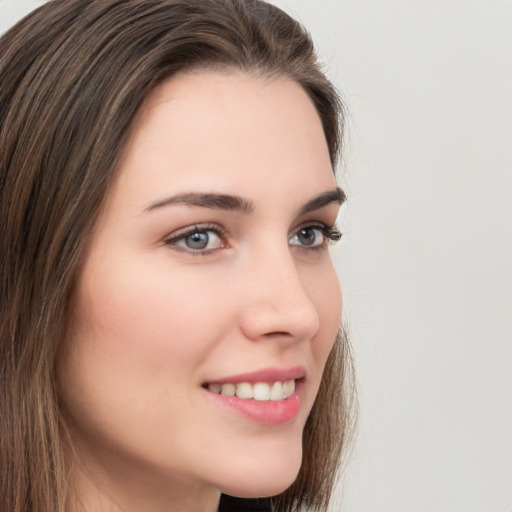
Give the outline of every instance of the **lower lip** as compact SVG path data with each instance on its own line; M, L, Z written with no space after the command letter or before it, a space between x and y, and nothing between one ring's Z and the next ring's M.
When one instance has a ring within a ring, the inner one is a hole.
M298 381L294 393L286 399L275 401L260 401L252 399L242 399L235 396L231 397L213 393L206 391L208 395L222 405L238 412L256 423L269 426L284 424L290 422L296 418L300 410L301 403L300 394L302 382Z

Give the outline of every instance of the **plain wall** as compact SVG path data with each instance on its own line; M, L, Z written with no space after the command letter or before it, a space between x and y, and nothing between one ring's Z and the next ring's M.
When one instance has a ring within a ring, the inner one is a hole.
M512 512L512 7L511 0L275 0L277 4L300 19L311 30L330 75L342 91L350 113L345 160L341 181L350 199L340 222L345 239L334 252L344 293L346 319L351 329L357 366L361 413L358 439L342 481L335 510L357 512ZM42 2L38 0L0 0L0 32Z

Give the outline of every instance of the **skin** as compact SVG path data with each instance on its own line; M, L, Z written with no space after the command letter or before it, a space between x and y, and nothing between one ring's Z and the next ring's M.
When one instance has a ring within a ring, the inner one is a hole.
M293 482L301 464L301 435L321 379L322 371L340 322L342 302L338 283L326 243L310 248L293 236L305 226L334 223L340 206L336 200L302 215L299 210L309 201L336 188L322 126L314 106L300 86L289 79L253 77L238 71L200 71L181 74L160 85L147 99L135 122L78 278L71 332L57 369L64 414L76 455L72 473L79 504L87 511L214 512L221 492L245 497L268 496L281 492ZM274 426L262 425L218 403L202 385L207 381L270 367L285 368L302 365L306 372L300 414L291 421ZM187 193L212 193L236 195L251 203L247 212L181 204L164 204L167 197ZM205 223L223 231L219 235L209 232L209 245L203 250L191 250L180 236L184 229ZM315 242L324 242L320 230L311 228Z

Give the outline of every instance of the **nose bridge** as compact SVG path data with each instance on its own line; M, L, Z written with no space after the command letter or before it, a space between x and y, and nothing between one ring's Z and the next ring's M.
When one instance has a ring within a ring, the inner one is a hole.
M281 246L267 247L250 258L247 269L250 274L250 286L244 292L244 297L241 320L241 328L250 339L257 339L264 336L279 334L298 340L311 338L315 335L319 327L319 316L315 305L309 296L303 284L298 266L292 255L288 243Z

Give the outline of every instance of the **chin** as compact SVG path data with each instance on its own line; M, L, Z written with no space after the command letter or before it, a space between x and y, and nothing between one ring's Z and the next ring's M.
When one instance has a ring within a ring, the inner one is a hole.
M252 464L245 464L243 468L237 469L236 475L232 475L228 485L221 485L220 488L223 493L240 498L255 498L275 496L283 492L292 485L296 478L300 469L302 457L302 451L298 449L295 453L291 453L284 455L279 453L279 457L270 457L258 465Z

